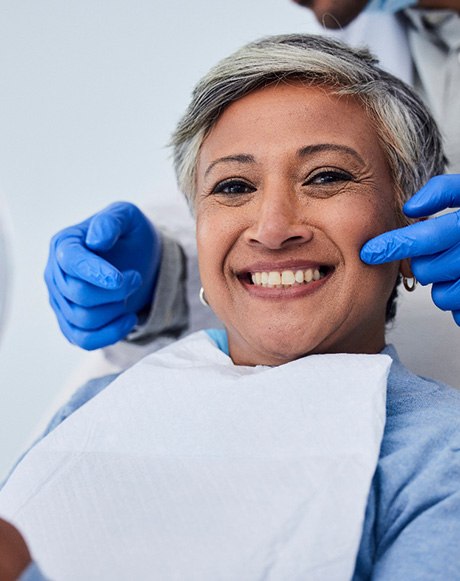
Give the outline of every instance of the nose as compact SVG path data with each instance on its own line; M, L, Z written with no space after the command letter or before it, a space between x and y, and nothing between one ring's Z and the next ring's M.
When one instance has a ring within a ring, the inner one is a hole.
M255 220L246 231L246 241L252 245L261 245L270 250L276 250L308 242L313 238L313 231L305 217L306 209L295 193L286 192L286 188L278 188L274 191L265 191L261 196L256 212Z

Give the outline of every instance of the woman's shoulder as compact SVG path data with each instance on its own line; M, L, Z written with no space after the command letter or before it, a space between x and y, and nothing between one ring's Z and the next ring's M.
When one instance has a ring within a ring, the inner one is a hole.
M423 458L422 466L433 463L439 466L439 460L444 458L443 450L458 450L450 460L458 463L460 469L460 390L435 380L418 376L406 369L394 353L388 353L394 358L388 380L386 426L381 451L381 459L392 456L386 459L390 465L396 462L401 463L399 473L403 474L412 466L413 470ZM392 465L392 470L396 467Z
M450 577L448 572L458 571L457 547L460 542L460 396L459 390L434 380L417 376L405 368L394 353L388 353L394 358L388 381L386 425L379 460L370 495L364 538L374 540L362 544L358 566L373 568L379 578L403 579L408 578L426 578L427 571L433 571L433 578L458 578L458 574Z
M394 357L388 381L386 426L382 443L378 468L381 500L406 513L418 497L424 503L431 493L435 494L442 488L447 496L453 494L460 498L460 485L458 479L460 472L460 390L434 380L417 376L405 368L396 356ZM460 519L460 503L456 502L456 514Z
M430 487L436 490L442 485L446 491L459 494L460 490L458 475L460 471L460 390L435 380L417 376L404 367L397 357L392 354L393 362L388 381L386 426L382 443L379 464L379 473L387 491L398 491L399 498L404 497L406 491L414 499L414 494L424 496Z
M414 421L420 421L423 417L425 421L428 415L435 425L440 422L450 422L454 420L455 426L460 426L459 418L460 412L460 389L448 385L434 379L418 376L405 367L399 359L395 350L391 347L386 349L386 353L392 357L393 361L388 380L387 403L387 420L397 420L402 416L407 423L412 417Z

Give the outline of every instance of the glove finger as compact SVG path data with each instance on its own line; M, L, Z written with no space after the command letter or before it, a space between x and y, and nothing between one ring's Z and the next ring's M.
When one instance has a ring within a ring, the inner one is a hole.
M105 260L84 247L79 239L73 236L61 239L55 247L55 256L58 266L68 275L104 289L115 289L121 286L123 277L119 271L115 267Z
M361 250L360 256L363 261L369 264L380 264L396 260L437 253L447 249L460 242L460 212L453 212L445 215L384 233L368 241Z
M460 175L453 174L449 175L436 176L432 178L405 204L403 209L406 215L414 218L428 216L447 208L454 208L460 206Z
M435 254L411 258L411 269L418 281L423 285L440 282L455 281L460 279L460 243L442 252Z
M53 296L50 293L49 298L49 302L56 316L61 332L70 343L74 344L72 335L71 330L64 316L61 311L59 306Z
M86 350L93 350L105 347L113 344L125 338L137 323L137 317L133 314L124 315L102 328L95 331L86 331L72 325L66 320L53 298L49 298L54 312L56 312L59 325L64 336L72 343Z
M106 326L123 315L129 314L125 301L117 302L95 307L84 308L74 304L65 299L61 294L54 297L59 307L61 312L69 324L85 331L94 331Z
M135 292L139 289L142 283L142 279L140 275L137 271L126 271L123 275L123 280L122 284L119 288L112 290L106 290L76 278L65 275L57 265L53 271L53 278L54 286L51 290L56 292L75 304L81 307L94 307L126 300Z
M452 282L442 282L433 284L431 292L433 301L440 309L447 311L455 311L460 309L460 281L459 280Z
M125 202L119 202L109 206L105 209L94 216L90 221L88 231L85 242L89 248L103 252L111 249L122 235L135 234L141 221L140 218L145 219L140 211L135 205Z
M45 282L47 287L50 294L54 292L55 286L54 276L53 271L53 264L49 259L48 261L45 268L44 275Z

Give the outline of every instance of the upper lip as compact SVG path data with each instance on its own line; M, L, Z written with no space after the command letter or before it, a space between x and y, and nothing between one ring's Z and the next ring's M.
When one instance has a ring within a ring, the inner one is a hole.
M333 268L332 263L318 261L302 260L296 259L298 260L289 260L277 262L273 261L258 261L246 266L243 268L235 270L238 275L242 275L248 273L278 271L290 270L294 271L298 270L317 269L321 267L326 267Z

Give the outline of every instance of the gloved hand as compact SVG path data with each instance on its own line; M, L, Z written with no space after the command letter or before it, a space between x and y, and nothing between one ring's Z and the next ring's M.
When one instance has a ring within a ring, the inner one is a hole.
M48 287L50 303L56 314L61 330L69 341L87 350L92 350L112 344L124 338L137 323L139 312L148 307L152 301L161 259L161 240L154 227L137 207L130 203L120 202L112 205L79 224L63 229L52 238L49 257L45 272L45 280Z
M361 259L368 264L377 264L411 257L411 270L422 285L433 283L432 292L433 301L440 309L452 311L455 322L460 326L460 210L428 220L416 223L403 228L387 232L368 241L361 250ZM413 218L418 218L430 215L446 208L460 207L460 175L443 175L432 178L405 204L403 209L406 215Z

